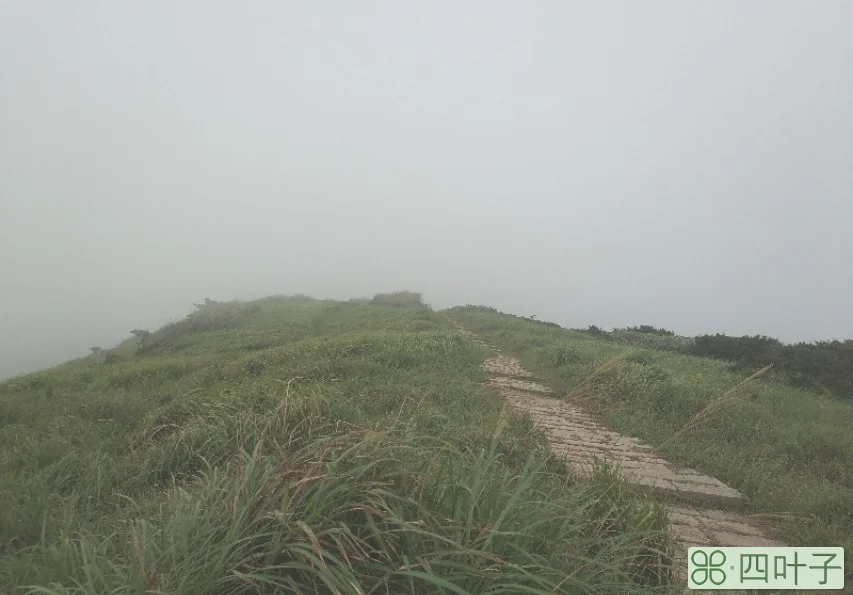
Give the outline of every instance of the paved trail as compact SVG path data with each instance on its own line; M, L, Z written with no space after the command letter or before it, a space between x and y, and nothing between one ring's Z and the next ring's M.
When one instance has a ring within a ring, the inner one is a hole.
M473 341L499 354L486 360L482 366L489 376L487 384L496 390L514 407L529 414L536 425L544 429L554 452L564 457L572 468L582 474L590 472L594 458L607 459L621 466L626 481L635 487L651 493L667 504L670 521L670 530L679 547L674 560L677 573L686 583L686 556L688 546L784 546L780 542L770 539L750 517L740 512L745 502L743 495L720 481L692 469L676 466L659 457L650 446L635 438L624 436L608 429L578 408L569 406L538 380L513 357L505 355L457 322L452 321L457 330Z

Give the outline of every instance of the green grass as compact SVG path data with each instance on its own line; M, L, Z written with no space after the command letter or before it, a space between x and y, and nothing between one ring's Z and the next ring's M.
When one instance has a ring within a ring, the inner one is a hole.
M744 381L748 374L732 371L724 362L641 346L620 344L583 333L505 315L489 308L465 307L450 310L451 315L494 344L514 354L562 394L576 398L615 429L658 446L670 458L717 477L746 494L750 512L784 515L777 521L779 536L792 546L845 546L848 572L853 568L853 405L830 396L793 388L780 382L752 381L741 386L733 397L726 397L726 405L687 431L681 431L716 398ZM602 372L595 370L620 357ZM650 336L652 341L678 338ZM580 390L574 390L590 378Z
M499 397L478 384L485 379L479 365L486 353L453 331L447 322L407 291L371 300L331 301L297 297L274 297L249 303L212 304L146 337L45 371L0 383L0 592L82 593L649 593L667 590L665 517L659 506L627 490L608 468L589 481L573 480L526 418L507 414Z

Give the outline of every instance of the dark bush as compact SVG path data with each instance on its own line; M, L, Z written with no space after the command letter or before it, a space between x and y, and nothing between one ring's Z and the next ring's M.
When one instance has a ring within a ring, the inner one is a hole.
M779 365L794 385L828 391L843 398L853 400L853 339L845 341L827 341L812 343L800 343L783 347L779 357Z
M769 337L760 335L752 336L732 337L717 333L719 334L696 336L691 350L691 354L729 361L749 367L761 367L775 362L784 346L779 340Z
M152 334L151 332L146 330L140 329L134 329L129 332L138 339L140 346L146 346L150 342Z
M639 325L641 326L627 327L627 330L633 332L653 334L665 336L675 336L675 332L665 329L661 328L657 328L653 326L649 325Z
M794 386L833 393L841 398L853 400L853 340L839 341L828 341L787 345L774 338L759 335L753 336L732 337L720 334L697 336L690 350L692 354L733 362L738 368L756 369L773 363L777 369L777 375Z

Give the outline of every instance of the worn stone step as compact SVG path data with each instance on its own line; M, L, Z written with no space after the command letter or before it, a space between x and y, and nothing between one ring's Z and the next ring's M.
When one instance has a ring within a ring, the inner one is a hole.
M554 395L553 391L548 387L536 381L522 379L503 376L493 376L485 383L488 385L500 390L510 389L547 395Z
M719 507L740 508L745 504L744 496L721 481L689 468L674 465L658 456L652 448L636 438L624 436L605 427L577 408L568 406L557 398L520 393L506 383L500 383L497 388L517 409L528 412L537 424L545 430L554 451L565 457L570 466L581 475L587 475L593 470L595 459L603 459L612 463L620 469L626 482L640 490L678 499Z
M517 378L522 378L533 379L533 374L523 367L517 359L509 356L500 356L487 359L482 365L482 369L489 374L505 376Z

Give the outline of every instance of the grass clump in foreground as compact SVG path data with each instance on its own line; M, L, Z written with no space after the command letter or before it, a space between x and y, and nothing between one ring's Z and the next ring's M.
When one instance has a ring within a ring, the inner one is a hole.
M562 394L581 403L620 432L646 440L667 456L718 478L747 495L749 512L772 520L778 535L791 546L844 546L848 573L853 570L853 404L828 395L789 386L783 379L766 381L767 370L758 368L745 372L733 370L723 361L635 345L625 345L589 332L580 332L529 322L485 307L452 308L451 315L492 342L515 355Z
M426 307L276 297L245 304L217 304L152 334L136 333L145 345L122 344L108 361L101 353L62 367L0 383L0 592L79 593L648 593L667 588L665 520L660 508L631 495L611 472L603 468L590 483L571 480L526 419L505 414L499 397L480 386L482 351L452 331L448 323Z

